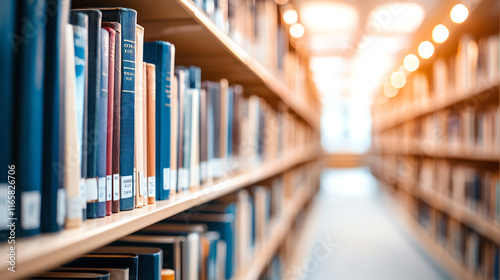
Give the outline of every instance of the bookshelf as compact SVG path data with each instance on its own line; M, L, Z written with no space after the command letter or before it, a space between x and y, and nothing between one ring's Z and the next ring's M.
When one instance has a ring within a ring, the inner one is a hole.
M373 175L378 179L383 190L390 195L391 210L432 257L446 268L451 276L463 279L492 279L493 256L500 246L500 228L498 206L500 160L499 57L498 1L483 0L471 3L469 17L461 24L453 24L448 17L433 24L443 24L449 28L450 35L445 43L435 45L435 51L432 57L426 60L420 59L420 67L414 72L407 72L406 85L392 98L385 97L381 92L372 105L373 126L372 135L373 142L368 158ZM415 37L430 41L430 34L426 33ZM416 51L416 46L410 50Z

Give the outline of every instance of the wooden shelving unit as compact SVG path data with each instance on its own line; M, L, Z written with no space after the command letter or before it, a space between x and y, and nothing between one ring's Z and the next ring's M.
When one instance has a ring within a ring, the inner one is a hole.
M21 279L38 272L46 270L69 261L85 253L105 245L113 241L143 228L193 207L199 205L284 172L297 165L317 159L320 155L318 148L311 146L279 159L265 163L256 168L221 180L192 193L179 194L166 201L157 201L155 205L149 205L144 208L121 212L104 218L87 220L82 227L66 230L53 234L45 234L30 238L16 240L17 272L13 273L7 270L6 256L1 257L3 261L0 267L0 279ZM298 193L291 204L292 209L288 209L283 218L278 224L275 233L269 241L270 245L277 246L274 241L286 234L286 229L309 196ZM3 252L8 252L8 244L4 243L0 247ZM258 269L262 270L262 264L254 264ZM272 254L262 252L258 255Z
M131 0L108 0L104 1L94 0L75 0L72 5L82 7L127 7L138 11L138 23L145 28L145 41L163 40L173 43L176 47L176 65L198 65L202 70L202 80L215 80L226 78L232 83L243 85L246 94L255 94L266 98L269 102L278 101L283 103L294 113L310 125L315 131L319 131L320 107L296 99L291 91L262 65L215 25L206 14L202 11L190 0L143 0L139 1Z

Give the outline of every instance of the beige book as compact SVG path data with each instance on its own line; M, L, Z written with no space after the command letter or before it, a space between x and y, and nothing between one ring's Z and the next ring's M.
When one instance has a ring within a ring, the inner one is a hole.
M141 177L141 194L143 198L143 204L144 206L148 205L148 192L147 177L148 179L147 170L147 162L148 164L147 157L148 156L147 149L147 75L146 62L142 62L143 66L142 83L142 102L143 100L142 109L142 133L143 137L142 144L143 152L142 167L143 173ZM142 41L140 45L143 45Z
M66 208L66 228L72 228L82 225L82 217L80 188L81 172L80 160L81 156L78 147L77 119L76 98L76 84L75 61L73 34L73 26L67 23L66 28L66 40L65 44L66 60L66 84L64 100L64 143L65 147L64 152L64 177L63 181L67 197Z
M135 198L136 208L142 208L144 204L142 182L142 178L144 175L143 150L143 128L142 130L143 122L143 97L142 93L143 89L143 80L142 76L143 70L143 43L144 31L143 27L137 25L136 30L136 60L135 67L136 65L135 74L135 96L134 123L135 127L134 132L134 165L135 169L134 176L134 180Z

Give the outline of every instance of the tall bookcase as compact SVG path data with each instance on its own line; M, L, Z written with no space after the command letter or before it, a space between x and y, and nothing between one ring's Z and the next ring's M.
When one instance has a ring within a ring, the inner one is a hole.
M296 223L317 191L319 184L319 173L322 153L319 134L320 103L314 96L314 89L308 81L307 69L298 72L298 65L306 65L306 58L296 53L292 47L287 44L286 49L293 53L293 65L288 64L286 69L296 69L297 71L280 72L264 64L266 58L256 59L257 50L251 54L218 26L191 0L98 1L74 0L73 5L77 7L127 7L138 11L138 23L145 28L145 41L163 40L173 43L176 49L176 65L196 65L202 69L202 80L217 80L225 78L232 84L243 85L245 95L256 95L262 97L272 106L288 112L308 126L312 141L307 145L268 161L248 171L236 173L187 193L176 194L169 199L143 208L126 211L103 218L85 221L82 227L64 230L54 234L42 234L34 237L18 239L16 243L16 273L8 272L5 260L0 266L0 279L22 279L60 265L136 231L186 210L285 173L290 170L308 164L318 164L317 169L305 179L302 186L285 195L283 211L278 220L272 225L272 229L263 244L257 248L253 258L248 264L241 265L235 275L235 279L257 279L263 272L274 256L285 249L284 243L291 244L290 234L295 232L295 238L300 227ZM9 244L0 244L0 251L7 252ZM274 2L270 1L275 7L275 12L279 13L278 7Z
M450 36L444 43L435 45L435 53L431 58L422 61L418 70L408 75L406 84L395 97L387 98L381 93L376 99L372 108L373 124L373 143L369 159L372 172L379 180L383 188L395 198L388 201L395 207L393 211L410 230L435 260L443 265L456 279L492 279L498 265L498 247L500 243L500 186L498 182L500 157L499 58L499 1L471 1L469 18L461 24L454 24L447 18L441 23L450 28ZM427 41L432 37L426 33Z

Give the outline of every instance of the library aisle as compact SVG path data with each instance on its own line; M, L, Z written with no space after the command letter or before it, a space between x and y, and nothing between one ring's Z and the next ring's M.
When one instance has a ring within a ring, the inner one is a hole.
M366 168L355 168L353 169L325 169L322 174L321 185L315 204L311 214L312 226L308 229L311 233L307 235L309 252L301 262L288 273L294 279L349 279L353 280L374 279L441 280L452 279L428 257L408 234L406 230L397 224L394 216L385 205L383 194L379 191L377 181Z

